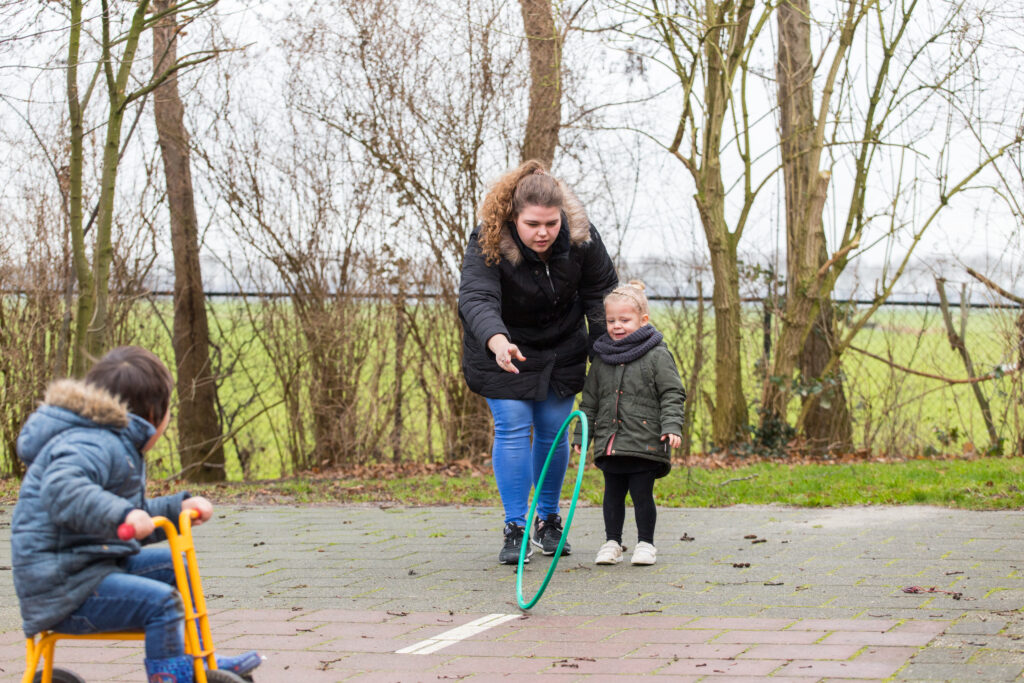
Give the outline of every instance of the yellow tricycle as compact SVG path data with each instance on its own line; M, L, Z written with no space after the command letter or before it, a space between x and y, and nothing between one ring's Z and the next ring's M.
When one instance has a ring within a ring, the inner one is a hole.
M218 669L205 599L199 574L192 534L192 519L199 516L196 510L185 510L180 514L178 530L166 517L153 517L155 527L164 531L170 546L177 588L182 598L185 614L185 652L194 658L194 679L196 683L240 683L253 680L249 675L241 676L231 671ZM21 683L85 683L84 679L74 672L54 666L54 650L58 640L144 640L144 631L107 632L77 635L45 631L35 637L26 639L26 668ZM135 536L131 525L123 524L117 532L124 541ZM42 659L42 669L38 671L40 659Z

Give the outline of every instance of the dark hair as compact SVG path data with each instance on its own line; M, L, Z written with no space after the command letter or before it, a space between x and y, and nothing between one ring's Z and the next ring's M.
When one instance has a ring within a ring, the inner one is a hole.
M85 382L106 390L127 403L129 411L149 421L155 426L161 422L167 413L174 384L170 371L156 355L146 349L136 346L122 346L111 350L95 363L85 376Z

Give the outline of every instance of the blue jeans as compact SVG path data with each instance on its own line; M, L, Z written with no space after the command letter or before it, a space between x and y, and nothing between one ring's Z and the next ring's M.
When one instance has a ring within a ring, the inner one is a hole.
M505 511L505 521L525 526L528 512L530 490L536 484L553 441L564 421L572 411L574 397L561 398L551 391L545 401L498 399L486 399L494 418L495 432L492 460L496 481ZM538 495L537 516L541 519L559 512L559 498L569 459L568 433L556 448L543 486ZM531 427L533 434L531 445Z
M171 555L168 549L147 549L122 560L123 570L107 575L81 606L63 621L50 629L61 633L78 634L145 629L146 658L163 659L184 655L184 612L182 600L176 588Z

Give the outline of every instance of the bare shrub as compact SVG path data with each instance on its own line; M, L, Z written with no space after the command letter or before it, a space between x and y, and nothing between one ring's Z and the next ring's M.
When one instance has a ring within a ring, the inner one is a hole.
M0 447L0 476L20 475L23 467L14 450L17 437L25 420L37 405L48 382L66 373L69 358L67 304L63 284L69 276L70 256L61 228L65 225L54 209L61 206L51 198L27 188L22 196L21 211L12 211L5 221L5 238L0 244Z
M380 245L379 203L381 191L377 177L352 158L344 142L328 134L314 119L298 114L288 117L282 132L281 121L267 121L253 111L222 119L223 147L199 149L210 179L224 199L224 222L241 248L236 254L240 263L253 267L234 275L245 289L254 284L265 291L286 293L287 299L258 301L249 317L270 359L287 414L288 444L293 469L354 464L390 449L385 428L393 409L387 360L394 347L392 309L376 300L384 289L383 276L390 258ZM306 429L312 432L312 449L306 447Z
M407 266L404 281L401 309L402 331L407 336L405 356L413 360L406 365L412 372L412 382L419 392L404 391L406 412L418 413L415 423L420 424L424 438L417 438L410 443L422 444L422 451L428 460L453 460L467 457L476 460L488 458L491 433L491 424L484 399L467 388L461 369L461 327L457 323L457 298L447 285L437 266L429 262L419 266L418 272Z

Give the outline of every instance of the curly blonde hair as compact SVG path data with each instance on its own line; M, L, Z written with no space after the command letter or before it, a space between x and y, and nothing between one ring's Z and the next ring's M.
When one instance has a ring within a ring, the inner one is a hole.
M487 264L492 265L500 261L499 247L505 223L516 218L526 206L555 207L562 208L565 196L561 183L550 175L541 161L533 159L506 173L497 180L482 200L477 213L481 227L479 242Z
M645 284L639 280L630 280L627 284L618 286L606 295L604 301L607 303L609 299L616 298L627 302L633 306L641 315L649 315L649 303L645 291Z

